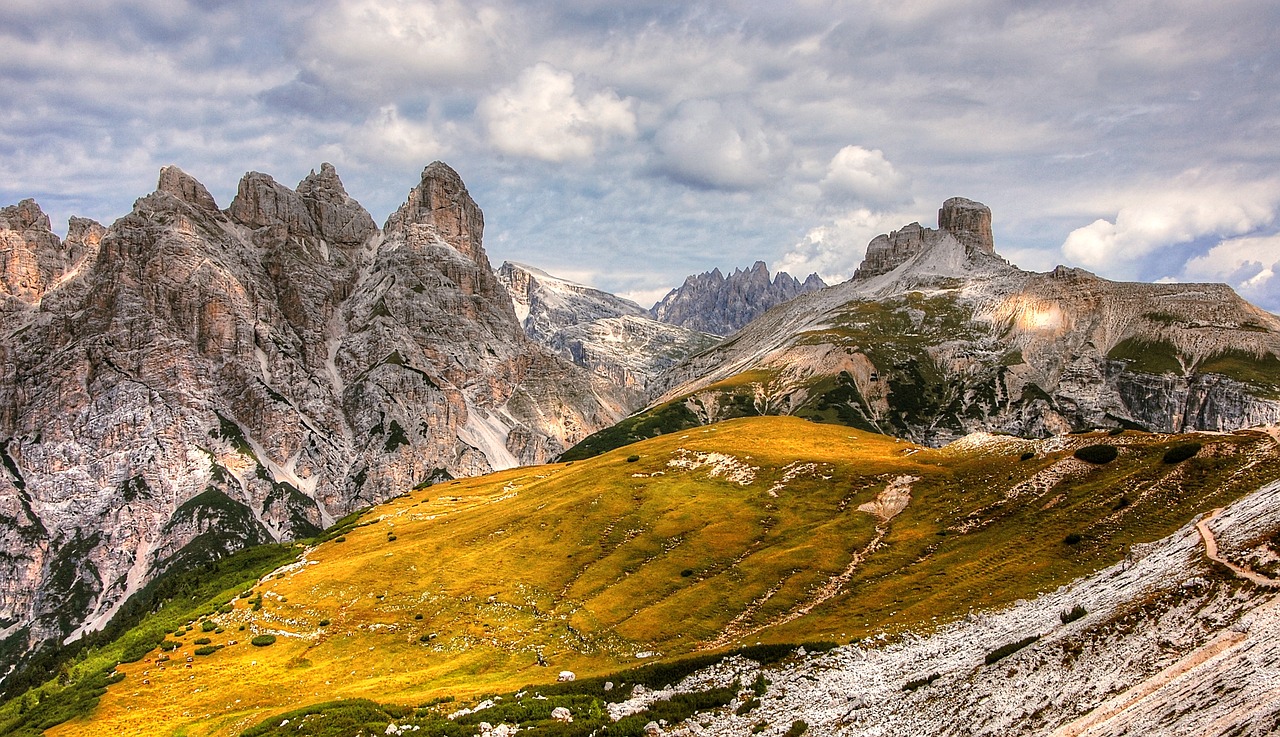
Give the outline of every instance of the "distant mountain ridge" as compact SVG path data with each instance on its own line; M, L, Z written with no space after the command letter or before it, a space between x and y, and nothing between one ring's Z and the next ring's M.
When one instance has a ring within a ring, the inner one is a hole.
M647 311L634 302L597 289L554 276L534 267L506 261L497 271L498 279L507 289L527 335L562 357L613 383L632 398L632 409L644 406L648 400L646 389L661 373L685 358L720 342L717 336L653 320Z
M809 275L802 283L784 271L771 278L764 261L758 261L748 269L736 269L726 278L719 269L688 277L680 287L672 290L649 311L657 320L721 336L731 335L771 308L798 296L827 286L816 273Z

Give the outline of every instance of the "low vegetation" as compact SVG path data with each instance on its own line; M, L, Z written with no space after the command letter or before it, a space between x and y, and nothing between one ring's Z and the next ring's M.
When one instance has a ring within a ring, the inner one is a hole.
M1040 636L1036 635L1024 638L1001 646L987 653L984 659L985 664L990 665L995 663L1032 644L1038 640Z
M1078 620L1086 616L1087 612L1085 608L1081 605L1077 604L1072 609L1063 611L1059 613L1062 624L1067 624Z
M1165 452L1161 460L1167 464L1176 464L1189 459L1197 455L1202 447L1202 443L1198 442L1188 442L1175 445Z
M1006 491L1071 457L1071 451L1036 445L1036 457L1020 461L1028 440L994 437L978 448L931 450L880 435L792 418L749 418L668 434L585 461L509 470L408 493L362 516L340 521L306 553L309 565L228 581L219 594L158 623L141 662L119 666L126 682L110 689L92 719L53 728L49 737L184 733L192 737L277 729L287 705L327 699L353 714L381 714L377 733L409 716L424 725L444 710L426 705L450 696L471 705L494 693L515 708L521 689L588 710L640 684L659 689L751 642L738 653L765 662L789 657L800 641L809 653L867 637L926 631L978 608L998 607L1047 591L1122 559L1132 544L1161 537L1274 477L1275 463L1245 464L1273 448L1268 439L1248 434L1213 436L1203 452L1173 468L1161 461L1171 442L1126 435L1124 452L1111 462L1076 471L1043 491L1011 497ZM219 650L184 667L157 672L153 647L164 639L185 656L207 619L217 626L208 636ZM876 499L890 479L912 475L910 503L887 524L858 508ZM570 734L589 721L575 713L573 724L539 724L541 734ZM753 684L735 694L706 696L707 701L760 698ZM251 633L279 633L271 647L253 647ZM844 582L821 601L813 595L839 575ZM870 554L852 564L884 525L884 537ZM1077 436L1072 447L1107 437L1104 431ZM553 683L556 673L567 668L579 676L572 682ZM486 708L463 735L499 714ZM1114 509L1120 488L1131 502L1120 514ZM638 654L657 661L633 669ZM6 703L0 719L18 713Z
M1082 447L1074 452L1074 457L1096 465L1103 465L1109 463L1118 457L1118 451L1116 447L1108 444L1097 444Z

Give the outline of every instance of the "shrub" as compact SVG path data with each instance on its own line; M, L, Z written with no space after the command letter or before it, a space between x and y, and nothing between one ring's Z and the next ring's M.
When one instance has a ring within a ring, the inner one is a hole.
M1102 465L1108 463L1113 460L1118 456L1118 451L1114 446L1103 444L1084 446L1076 451L1073 456L1081 460L1098 465Z
M1112 507L1112 511L1118 511L1127 507L1131 504L1131 503L1127 496L1122 495L1115 503Z
M1125 430L1122 426L1110 429L1107 434L1112 437L1122 435Z
M217 628L217 623L207 619L202 621L200 627L203 632L211 632Z
M905 692L913 691L923 686L929 685L940 677L940 673L934 673L929 676L909 681L904 685L902 690Z
M218 612L223 614L232 613L233 608L230 604L226 604L219 608Z
M159 647L161 650L166 652L175 650L183 643L173 640L166 640L161 641Z
M760 706L760 700L753 697L739 706L735 713L739 716L742 716L747 714Z
M626 462L631 463L636 462L640 459L640 455L631 455L626 458Z
M1175 464L1193 457L1201 450L1202 444L1198 442L1188 442L1171 447L1163 456L1162 461L1167 464Z
M344 536L339 536L335 538L333 542L338 543L342 543L346 541L346 537Z
M193 640L193 644L198 645L207 645L211 643L211 639L207 637L201 637Z
M326 627L330 625L330 620L326 619L323 619L319 621L318 626L321 627Z
M784 732L784 737L799 737L807 732L808 726L806 722L802 720L795 720L785 734Z
M1087 613L1086 609L1078 604L1071 609L1060 612L1060 618L1063 624L1067 624L1080 619L1084 617Z
M1075 545L1079 543L1084 539L1082 535L1078 533L1069 533L1063 540L1064 543L1068 545Z
M693 569L685 569L680 572L681 577L690 577L693 573Z
M421 620L425 617L420 613L416 613L414 617L415 620Z
M985 663L989 665L994 663L1022 649L1038 640L1040 636L1034 635L1002 646L988 653L985 657Z
M204 656L209 655L215 652L219 649L218 647L206 645L207 646L198 647L194 650L194 654L198 656Z
M262 635L258 635L254 637L250 641L252 645L262 647L271 645L277 640L276 635L264 634Z
M393 534L394 535L388 535L387 540L389 543L398 539L397 536Z
M1022 461L1026 461L1035 458L1035 453L1031 451L1026 451L1021 454L1020 459Z

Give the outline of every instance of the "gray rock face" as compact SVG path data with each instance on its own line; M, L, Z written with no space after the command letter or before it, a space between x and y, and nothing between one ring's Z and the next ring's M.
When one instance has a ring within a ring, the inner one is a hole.
M1060 267L1044 275L1017 270L984 245L990 231L989 213L981 205L952 199L939 214L951 230L929 230L914 224L873 241L855 280L801 297L749 325L737 339L698 355L669 372L655 388L658 403L681 399L705 423L742 414L790 414L843 423L937 446L981 430L1041 436L1094 427L1137 427L1154 431L1225 430L1280 422L1280 318L1254 307L1222 284L1144 284L1112 282L1082 270ZM709 387L748 370L757 378L730 391Z
M992 227L992 217L990 209L981 203L959 197L954 197L945 201L939 211L938 220L940 230L950 233L965 246L968 252L979 251L995 254Z
M939 230L922 227L919 223L912 223L886 235L879 235L869 243L863 262L854 274L854 279L866 279L888 273L917 255L933 248L949 235L961 244L968 255L979 253L995 256L990 209L981 203L959 197L954 197L945 201L938 215Z
M799 295L826 287L825 282L816 274L810 274L803 283L783 271L771 280L765 262L758 261L748 270L736 269L727 279L718 269L687 278L681 287L670 292L651 309L651 314L660 321L722 336L731 335L768 310Z
M647 386L662 372L692 354L710 347L720 340L715 336L654 320L638 304L597 289L558 278L532 267L506 262L497 272L498 279L510 294L517 314L528 336L563 357L627 392L633 407L644 406Z
M246 174L229 209L222 211L200 183L173 166L162 170L158 188L109 228L75 218L61 243L33 201L0 210L2 312L0 316L0 562L0 639L18 650L103 625L124 599L160 572L256 543L310 534L339 515L433 481L548 460L585 435L612 423L627 410L625 393L527 339L482 247L483 217L455 171L438 162L431 165L381 233L327 164L292 190L261 173Z

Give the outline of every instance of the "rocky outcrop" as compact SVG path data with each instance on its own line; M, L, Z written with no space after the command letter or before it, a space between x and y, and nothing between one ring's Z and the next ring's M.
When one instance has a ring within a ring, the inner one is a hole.
M990 209L981 203L959 197L954 197L945 201L938 214L938 230L923 227L917 222L910 223L899 230L877 236L868 245L863 262L855 272L853 279L867 279L888 273L920 254L932 250L945 240L951 238L958 242L969 257L976 253L995 256Z
M103 624L126 597L164 570L219 556L249 544L310 534L344 513L434 481L551 459L584 435L612 423L628 409L625 393L527 339L483 249L483 217L456 172L438 161L429 167L381 232L327 163L292 190L264 174L247 173L225 212L200 183L174 166L162 170L158 187L108 228L73 218L66 241L59 240L33 201L0 210L4 310L0 314L0 573L0 639L9 653Z
M720 340L715 336L654 320L638 304L600 290L553 276L533 267L507 262L497 272L498 279L511 295L517 316L529 337L627 393L633 408L643 406L647 399L646 388L661 373L690 355L710 347Z
M941 445L978 430L1042 436L1095 427L1130 427L1155 431L1224 430L1280 422L1280 318L1254 307L1222 284L1144 284L1113 282L1081 270L1062 267L1041 275L1012 267L989 248L990 212L982 205L954 197L939 212L944 229L932 230L913 224L872 241L857 276L849 282L801 297L751 323L737 339L698 355L667 373L655 388L657 405L679 399L701 423L747 414L793 414ZM744 374L751 380L725 381Z
M650 310L651 314L660 321L722 336L730 335L770 309L799 295L826 287L825 282L816 274L809 275L803 283L783 271L771 279L765 262L757 261L749 270L736 269L727 279L718 269L687 278L682 286L671 291Z
M984 204L961 197L954 197L945 201L939 211L938 222L940 230L951 234L971 253L977 251L994 254L995 250L992 229L992 217L990 209Z

